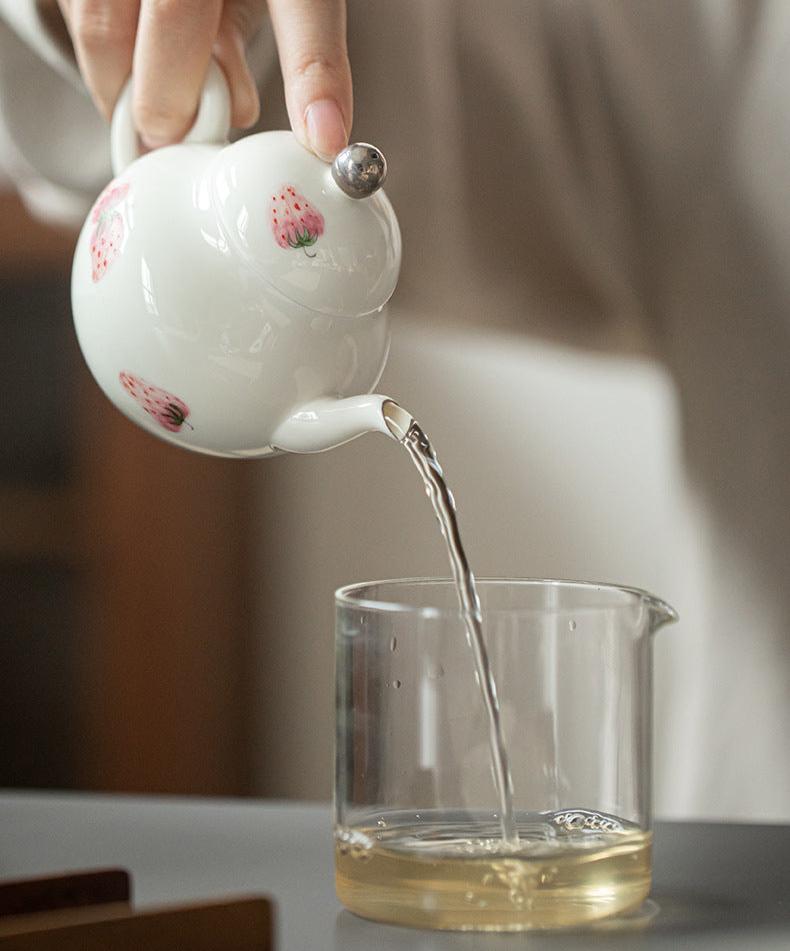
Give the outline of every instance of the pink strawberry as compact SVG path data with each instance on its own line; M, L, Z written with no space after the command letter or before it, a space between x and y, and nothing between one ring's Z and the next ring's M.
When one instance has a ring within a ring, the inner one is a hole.
M124 232L123 218L116 211L102 215L91 236L90 250L92 266L92 279L94 283L98 282L104 275L109 267L120 253Z
M158 387L152 385L139 377L124 371L119 374L119 379L123 387L136 402L163 427L172 432L179 432L182 425L187 425L190 429L194 428L187 421L190 411L186 403L179 398Z
M120 253L124 235L124 224L122 215L114 209L126 196L129 189L128 184L117 185L111 182L98 199L93 209L91 217L95 225L90 241L90 249L93 283L98 282Z
M93 208L91 215L92 221L95 223L99 221L103 213L114 208L125 198L129 189L129 184L116 184L114 181L109 183L100 195Z
M277 244L282 248L302 249L308 257L315 257L315 253L311 254L306 250L313 245L324 232L325 224L323 216L304 196L297 192L292 185L285 184L271 197L270 224Z

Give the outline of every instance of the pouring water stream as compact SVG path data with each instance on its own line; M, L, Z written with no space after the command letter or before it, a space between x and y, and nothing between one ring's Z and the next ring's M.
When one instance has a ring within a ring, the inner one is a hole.
M442 468L428 438L418 423L403 409L390 399L382 404L382 414L390 434L404 445L421 476L446 544L468 644L473 653L474 663L488 721L489 743L495 784L499 802L500 825L504 847L512 849L518 846L519 840L512 802L513 788L507 752L504 742L496 685L485 644L481 608L474 577L461 538L454 498L445 480Z

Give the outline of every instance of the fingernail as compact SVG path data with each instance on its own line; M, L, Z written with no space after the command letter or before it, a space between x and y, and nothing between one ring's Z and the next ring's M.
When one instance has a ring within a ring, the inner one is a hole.
M338 106L333 100L323 99L312 103L306 110L305 119L308 139L311 149L321 158L325 161L332 161L335 157L347 144L347 134L345 129L342 115Z

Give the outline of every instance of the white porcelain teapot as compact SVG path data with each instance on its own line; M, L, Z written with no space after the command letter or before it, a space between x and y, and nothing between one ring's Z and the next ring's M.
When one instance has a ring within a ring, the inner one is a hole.
M221 456L258 457L281 451L308 452L330 448L369 430L402 437L411 418L391 400L371 393L383 370L390 341L386 305L396 285L401 259L401 240L395 213L380 186L387 171L382 154L372 146L356 144L343 151L330 167L302 147L290 132L261 132L227 146L230 106L226 80L216 63L211 64L194 126L183 143L140 156L131 111L131 87L127 85L116 108L111 131L114 178L96 202L79 236L72 271L72 303L77 335L88 366L106 394L125 415L157 435L187 448Z

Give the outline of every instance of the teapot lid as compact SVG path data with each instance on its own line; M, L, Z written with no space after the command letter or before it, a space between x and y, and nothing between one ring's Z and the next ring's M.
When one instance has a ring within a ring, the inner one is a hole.
M400 267L401 241L397 220L389 200L379 187L386 173L386 164L379 150L359 142L342 151L331 167L301 146L291 132L269 132L251 135L222 150L212 164L210 185L225 234L250 265L284 296L308 308L327 315L354 317L380 310L394 292Z

